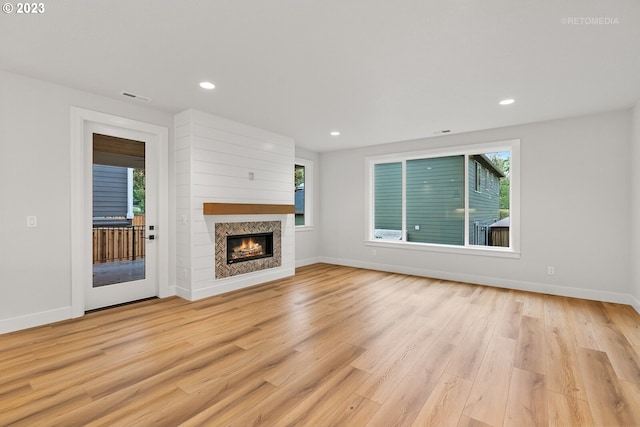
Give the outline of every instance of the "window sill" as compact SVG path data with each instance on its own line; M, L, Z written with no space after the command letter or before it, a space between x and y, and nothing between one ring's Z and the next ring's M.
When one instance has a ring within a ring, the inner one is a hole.
M382 247L407 250L446 253L493 257L519 259L520 253L508 248L492 247L462 247L447 245L429 244L399 241L379 240L365 240L365 245L368 246Z
M314 229L314 227L312 226L295 226L295 230L296 232L299 231L303 232L306 231L313 231Z

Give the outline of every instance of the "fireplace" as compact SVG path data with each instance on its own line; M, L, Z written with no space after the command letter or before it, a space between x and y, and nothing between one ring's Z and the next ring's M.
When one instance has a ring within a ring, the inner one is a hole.
M227 264L231 264L269 257L273 257L273 232L266 232L262 233L257 233L237 235L231 235L227 236L227 253L226 260Z
M282 244L281 221L255 221L251 222L221 222L215 224L215 279L222 279L243 274L252 273L267 269L275 268L282 266ZM242 242L245 238L244 248ZM251 237L251 241L246 240Z

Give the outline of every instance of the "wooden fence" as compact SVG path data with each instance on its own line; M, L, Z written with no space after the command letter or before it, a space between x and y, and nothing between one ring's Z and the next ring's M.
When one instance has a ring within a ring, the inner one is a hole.
M145 224L145 215L143 214L136 214L132 220L132 225L135 226L144 226Z
M138 225L127 227L105 227L93 228L93 264L99 263L140 259L145 257L145 225Z
M496 227L491 229L490 236L491 245L494 246L509 247L509 227Z

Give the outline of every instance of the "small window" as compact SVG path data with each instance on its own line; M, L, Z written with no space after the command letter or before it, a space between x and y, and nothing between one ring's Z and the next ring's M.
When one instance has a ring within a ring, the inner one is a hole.
M480 192L482 191L483 183L483 173L482 175L483 170L482 166L479 162L475 161L475 190L476 192Z
M305 159L296 159L294 170L294 194L295 216L295 226L299 228L312 226L312 210L313 162Z

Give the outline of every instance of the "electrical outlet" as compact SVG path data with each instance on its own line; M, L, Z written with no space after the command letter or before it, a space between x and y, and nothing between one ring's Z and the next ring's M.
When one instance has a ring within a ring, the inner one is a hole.
M554 275L555 273L555 268L552 266L548 266L548 270L547 271L548 275Z
M27 216L27 227L37 227L37 216Z
M420 225L415 225L414 229L417 231L421 230L420 229Z

